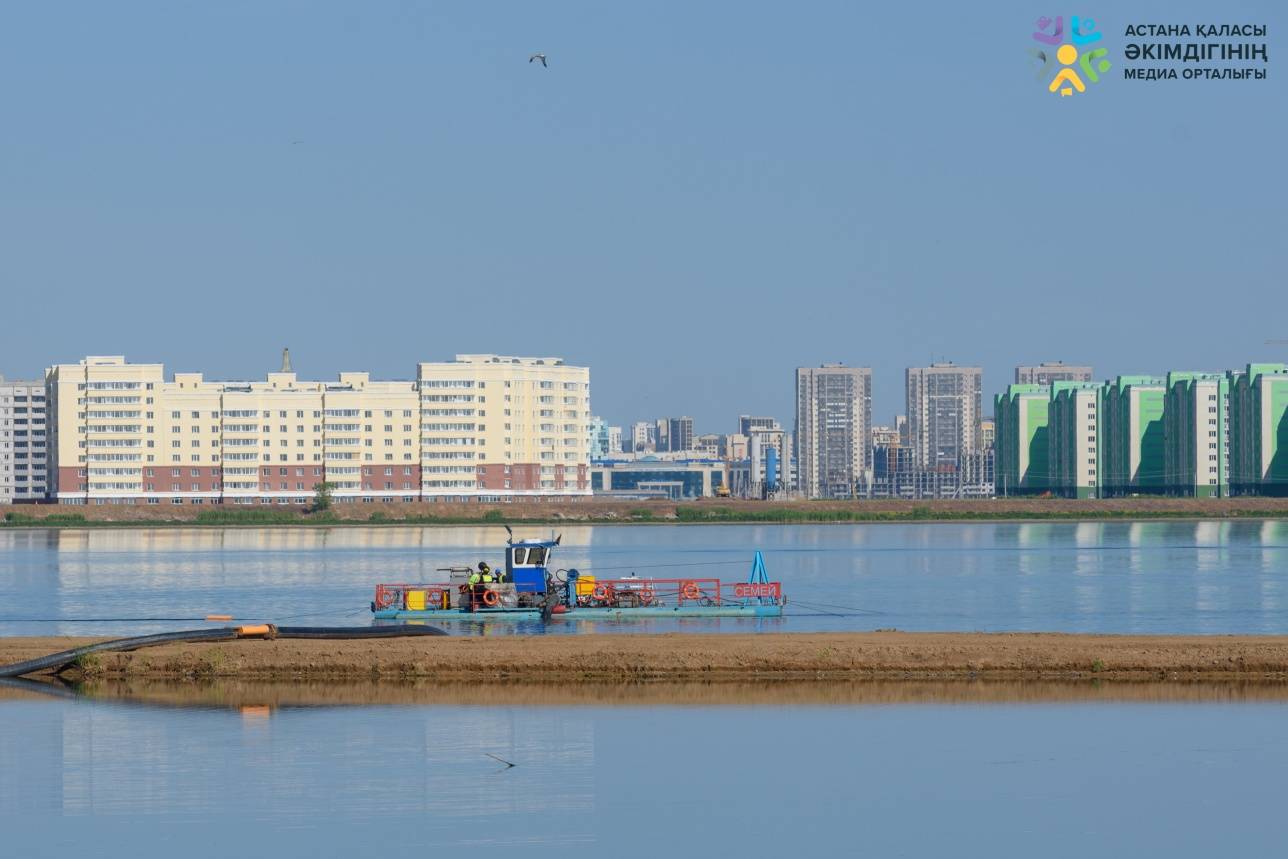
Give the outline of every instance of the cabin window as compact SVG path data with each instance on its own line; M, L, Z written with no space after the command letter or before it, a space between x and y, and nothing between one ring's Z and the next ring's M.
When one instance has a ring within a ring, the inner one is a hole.
M515 565L521 565L525 563L525 561L527 550L523 548L515 548L513 551Z
M528 563L535 566L540 566L544 564L546 552L545 548L537 547L529 549L528 558Z

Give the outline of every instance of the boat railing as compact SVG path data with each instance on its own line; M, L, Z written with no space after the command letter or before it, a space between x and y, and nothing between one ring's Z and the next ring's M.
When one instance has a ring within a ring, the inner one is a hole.
M781 582L724 582L715 578L683 578L665 579L628 577L616 579L580 579L575 587L578 606L634 608L661 607L780 605L784 603ZM405 610L444 608L455 604L454 594L465 586L459 583L378 584L375 588L374 610L396 609Z
M592 587L579 587L578 601L579 605L626 607L674 606L681 607L697 605L704 606L778 604L782 598L781 584L776 582L760 583L727 583L714 578L688 578L666 579L629 577L620 579L596 579Z

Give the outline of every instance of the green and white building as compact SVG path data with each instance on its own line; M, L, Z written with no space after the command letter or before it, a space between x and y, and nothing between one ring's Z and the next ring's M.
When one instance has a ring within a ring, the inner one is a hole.
M1102 497L1138 494L1160 494L1165 491L1164 414L1166 396L1166 379L1152 376L1119 376L1105 387L1102 436L1104 443L1104 473L1101 479Z
M1230 475L1231 492L1238 494L1288 495L1288 366L1281 364L1249 364L1243 372L1234 374L1230 387L1229 419L1231 444Z
M1027 384L1013 384L994 398L995 440L995 490L998 495L1042 493L1050 490L1048 424L1051 390L1047 385Z
M1229 409L1230 393L1229 373L1172 372L1167 375L1164 414L1164 481L1168 494L1201 497L1225 497L1229 495L1230 441Z
M1051 384L1048 427L1048 460L1050 489L1054 494L1074 498L1103 498L1101 482L1103 470L1102 418L1105 386L1090 382L1058 381Z

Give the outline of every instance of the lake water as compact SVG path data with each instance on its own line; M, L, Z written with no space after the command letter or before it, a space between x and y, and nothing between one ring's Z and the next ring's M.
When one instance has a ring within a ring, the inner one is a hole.
M564 527L555 565L613 577L635 572L644 577L718 576L730 580L746 578L754 549L763 549L771 576L782 581L789 603L785 619L554 624L505 627L501 632L832 630L872 629L1158 633L1288 633L1288 521L1181 522L996 523L787 526L577 526ZM375 583L435 581L438 567L500 561L505 531L496 527L356 527L327 529L0 529L0 634L108 634L167 630L193 625L192 621L115 621L111 618L200 618L211 612L288 624L366 624ZM546 536L544 529L525 529L519 536ZM478 632L456 623L455 632Z
M179 706L96 700L13 699L0 689L0 819L6 856L127 855L135 857L516 855L557 856L1154 856L1186 857L1282 855L1279 787L1288 762L1284 701L1190 702L1081 701L803 705L587 705ZM504 769L489 753L517 764Z
M804 855L1085 857L1090 855L1263 856L1282 853L1278 789L1288 763L1288 690L1279 687L912 683L617 687L549 690L385 684L100 685L73 690L0 684L0 823L4 856L127 855L136 857L513 855L568 856ZM792 601L782 620L550 625L549 631L917 629L1288 633L1288 522L1155 522L820 526L566 527L557 565L612 575L744 577L757 547ZM0 530L0 634L122 633L189 627L209 611L288 623L368 623L372 585L379 581L434 580L436 567L499 559L500 528L382 528L223 530Z

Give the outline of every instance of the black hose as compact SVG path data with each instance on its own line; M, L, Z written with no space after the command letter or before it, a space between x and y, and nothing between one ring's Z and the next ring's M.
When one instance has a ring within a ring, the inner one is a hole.
M214 629L180 631L104 641L14 664L0 667L0 678L18 677L46 670L60 669L87 655L102 652L124 652L166 644L234 640L244 636L241 627L223 627ZM269 637L309 639L355 639L434 635L447 635L444 631L435 627L407 625L373 627L269 627L272 631Z
M224 627L215 629L180 631L104 641L6 666L0 667L0 678L21 676L49 669L61 668L87 655L99 652L123 652L170 643L232 640L238 638L238 627Z

